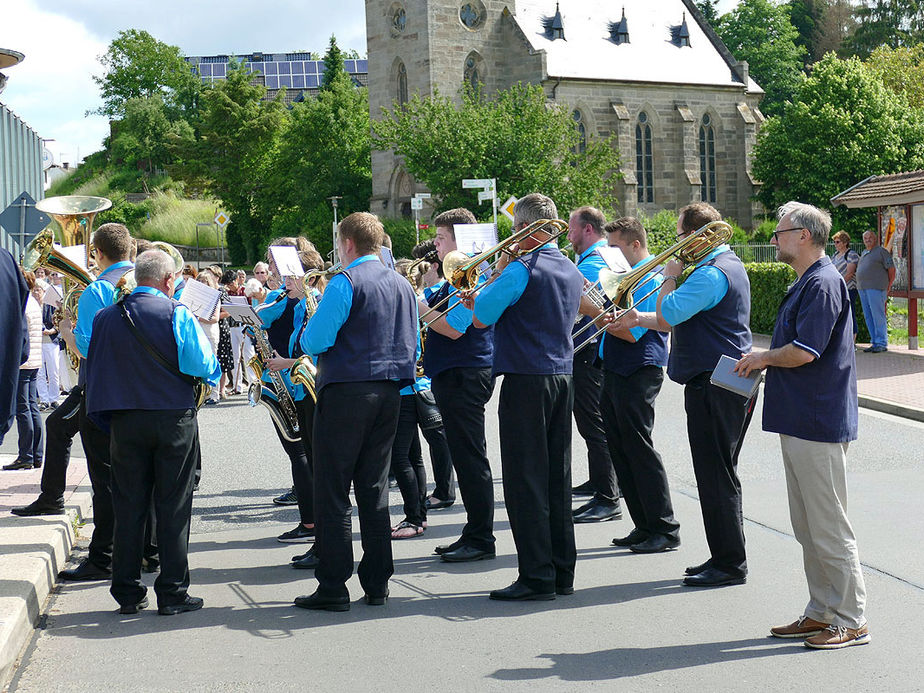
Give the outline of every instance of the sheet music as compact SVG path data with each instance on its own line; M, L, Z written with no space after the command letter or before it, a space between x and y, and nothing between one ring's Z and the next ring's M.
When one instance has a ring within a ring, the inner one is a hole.
M249 305L248 299L243 296L228 296L228 303L233 304L245 305Z
M85 246L84 244L69 246L60 246L56 244L54 247L56 251L58 251L67 258L82 268L88 271Z
M261 319L250 305L246 304L231 303L222 305L223 310L229 313L229 317L245 325L260 329L262 323Z
M619 248L610 246L601 246L598 251L609 269L615 272L620 273L628 272L632 267L628 262Z
M459 251L472 255L476 255L498 244L497 230L493 223L477 223L475 224L455 224L454 229L456 244Z
M300 277L304 276L305 272L299 259L297 249L291 246L270 246L269 251L278 272L282 277L291 276L296 277Z
M193 279L188 279L179 302L184 305L198 318L209 320L214 319L220 299L219 291Z
M63 296L60 288L48 282L46 291L42 301L43 305L51 305L56 307L60 306Z

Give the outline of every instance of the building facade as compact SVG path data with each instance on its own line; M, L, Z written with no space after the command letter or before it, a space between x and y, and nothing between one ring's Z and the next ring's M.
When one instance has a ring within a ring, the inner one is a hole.
M0 212L5 209L24 192L28 192L35 201L44 199L43 144L42 139L36 131L6 106L0 102ZM20 255L21 246L18 228L0 228L0 245L12 253L17 259Z
M692 0L626 0L617 4L601 0L568 0L560 5L552 0L366 0L369 100L372 117L415 94L457 94L464 81L481 82L488 94L520 82L542 84L550 103L560 104L571 110L575 125L587 138L615 135L621 162L616 191L620 215L652 214L661 209L675 210L695 200L706 200L743 226L750 227L760 207L753 199L758 184L751 175L751 153L763 117L758 106L764 91L748 76L747 64L737 62L699 13ZM408 174L392 151L373 151L371 211L386 216L409 216L411 195L425 189Z

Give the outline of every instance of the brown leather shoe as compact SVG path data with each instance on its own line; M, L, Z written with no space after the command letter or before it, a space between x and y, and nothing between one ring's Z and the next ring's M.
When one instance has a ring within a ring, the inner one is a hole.
M804 638L817 635L823 632L830 625L812 619L802 615L797 621L787 625L772 627L770 632L772 637L783 638Z
M859 630L831 624L820 633L805 640L805 646L814 649L839 649L855 645L866 644L870 642L870 635L866 623Z

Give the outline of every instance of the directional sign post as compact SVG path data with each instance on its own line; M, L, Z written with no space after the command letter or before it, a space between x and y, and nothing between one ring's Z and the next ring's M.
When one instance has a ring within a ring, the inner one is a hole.
M224 268L224 246L222 243L222 234L226 225L227 225L231 218L223 210L218 212L214 218L214 222L218 227L217 239L220 247L221 259L221 264Z
M462 179L462 185L463 189L473 189L482 188L482 191L478 193L479 204L488 200L492 200L492 208L495 230L497 227L497 210L496 187L496 179Z
M51 217L35 208L35 200L24 190L0 215L0 224L11 235L18 238L20 247L20 263L24 258L25 248L28 242L51 222Z
M431 197L431 193L416 193L411 200L411 208L414 212L416 245L420 243L420 237L419 233L420 229L419 220L419 213L423 206L423 200Z

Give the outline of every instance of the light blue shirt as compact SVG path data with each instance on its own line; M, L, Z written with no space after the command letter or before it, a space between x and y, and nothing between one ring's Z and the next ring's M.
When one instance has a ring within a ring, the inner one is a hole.
M664 298L661 304L661 313L665 321L672 326L686 321L698 313L709 310L717 305L725 296L729 287L725 274L713 266L703 267L703 265L722 253L730 250L728 245L722 244L697 264L695 269L682 284Z
M662 274L658 271L652 271L645 275L642 281L632 293L634 303L633 307L640 312L654 312L657 306L658 290L664 280ZM647 332L647 328L637 326L629 330L637 342ZM649 253L649 256L643 259L630 268L634 270L651 260L655 256ZM604 339L620 339L604 331ZM603 340L601 340L598 352L601 358L603 357Z
M116 293L114 283L109 281L109 277L117 274L119 270L132 268L133 264L129 261L121 261L110 266L103 273L82 292L78 305L77 322L74 329L74 334L77 348L81 356L86 357L91 339L93 320L99 311L115 303Z
M456 291L450 286L450 296L445 304L439 310L444 312L445 316L444 320L451 327L461 333L465 333L472 324L473 312L462 304L460 304L460 292ZM476 290L486 283L487 279L484 274L480 274L476 283Z
M177 350L179 370L183 373L206 380L211 385L217 384L221 377L221 368L209 342L197 318L182 304L177 306L173 313L172 320L173 333L177 346ZM168 297L156 288L145 286L139 286L132 293L144 293L166 298Z
M268 293L264 302L260 305L265 306L261 309L257 309L258 315L262 321L262 326L265 330L282 315L286 308L287 300L278 298L285 293L285 288L274 290Z
M506 309L517 302L522 295L529 281L529 272L522 262L511 261L496 279L479 292L475 299L474 316L484 325L491 325L497 322ZM558 249L554 243L546 243L543 248Z
M429 377L425 376L418 376L413 385L408 385L400 390L400 395L405 396L432 389L431 388L431 382Z
M607 267L605 260L599 253L595 252L598 248L607 246L606 240L600 240L592 245L577 257L576 264L582 275L591 283L596 283L599 278L600 270Z

